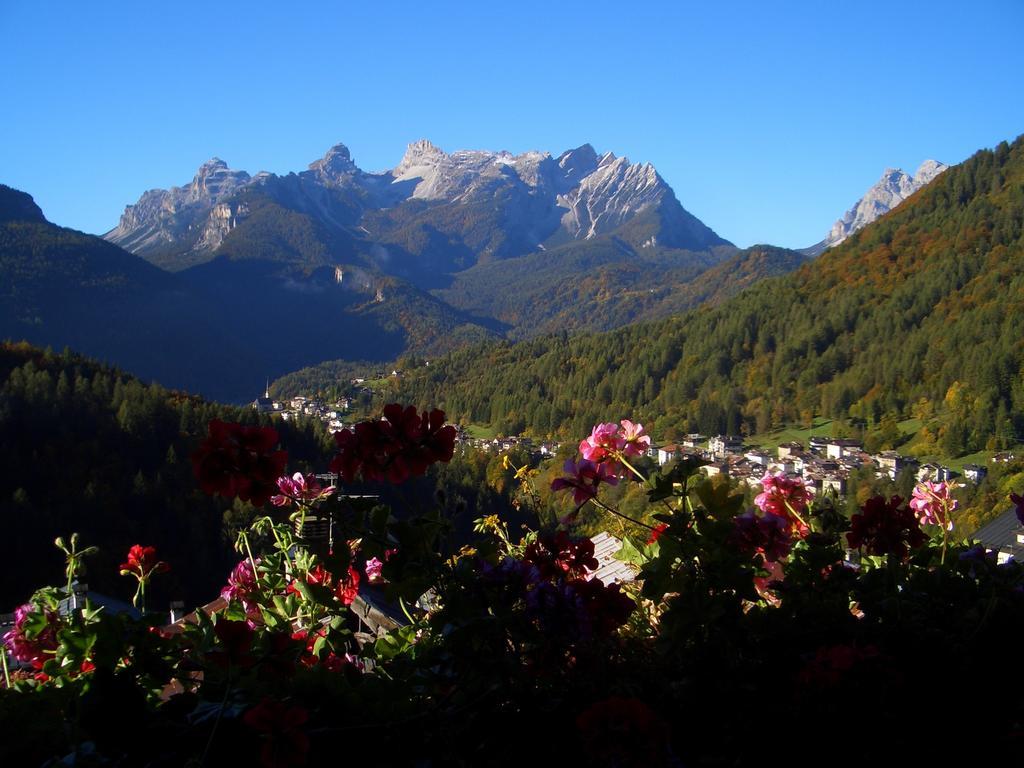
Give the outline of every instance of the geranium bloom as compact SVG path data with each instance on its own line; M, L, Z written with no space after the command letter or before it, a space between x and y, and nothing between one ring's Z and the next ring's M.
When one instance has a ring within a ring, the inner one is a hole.
M453 457L456 431L452 425L445 425L445 413L437 409L419 414L413 406L405 408L397 404L390 404L384 408L384 418L378 421L367 421L357 424L354 431L343 430L334 434L338 452L330 466L331 471L340 473L346 481L351 481L358 473L366 480L387 480L393 483L400 483L411 477L423 476L430 465L438 461L447 462Z
M358 589L361 577L359 571L350 565L348 569L347 578L338 584L335 590L336 596L343 604L347 606L352 604L358 595Z
M148 579L151 574L168 572L170 568L166 562L158 561L156 555L156 548L152 546L143 546L136 544L131 547L128 553L126 562L121 564L120 569L121 575L132 575L140 579Z
M640 456L645 454L651 443L651 438L643 433L644 427L640 424L625 419L620 421L621 428L619 435L623 442L623 446L622 450L625 455L632 456Z
M234 568L228 578L228 583L221 591L221 597L229 601L235 600L241 603L250 622L258 623L262 621L259 603L262 597L262 591L252 563L249 559L244 559ZM259 564L258 558L255 564Z
M253 628L245 621L234 621L226 619L220 616L214 626L214 633L218 640L218 648L208 654L208 658L219 666L245 668L251 666L256 662L250 653L255 635Z
M287 463L287 452L274 449L278 442L278 432L271 428L249 427L213 419L209 425L209 436L192 455L193 471L204 492L230 498L237 496L258 506L264 504L277 489L277 482Z
M829 688L840 684L851 670L861 662L879 659L879 650L871 644L862 649L851 645L837 645L819 648L814 658L807 662L797 678L804 685Z
M294 501L311 503L330 496L337 489L333 486L324 487L313 474L305 475L298 472L291 477L283 476L277 479L277 486L281 493L270 498L271 503L277 506L288 506Z
M624 446L624 442L620 436L618 427L613 423L601 423L594 426L591 435L580 443L579 450L585 460L596 462L600 462L622 450Z
M871 555L892 555L900 559L905 558L910 550L923 544L927 539L914 514L909 508L903 505L903 500L898 496L894 496L888 501L879 495L870 499L862 506L860 512L851 516L851 531L846 535L850 548L862 549Z
M578 506L597 496L597 489L600 484L617 485L618 479L606 463L597 464L587 459L582 459L578 463L569 458L564 465L564 471L567 476L562 478L556 478L551 485L553 492L568 488L574 488L574 501Z
M658 541L662 535L668 528L668 524L663 522L655 526L652 530L645 543L649 546Z
M759 517L754 510L750 510L734 519L735 526L731 539L739 548L752 554L761 554L767 562L777 562L789 554L792 544L790 533L791 525L789 519L769 512Z
M308 721L309 715L306 709L296 706L291 706L265 697L261 702L245 713L243 720L246 726L261 734L263 741L261 752L261 765L265 768L285 768L306 765L310 742L302 727Z
M572 538L564 530L553 533L541 533L537 540L527 545L522 560L536 567L540 576L546 579L557 577L579 578L598 568L598 562L594 556L594 542L586 537Z
M807 513L810 496L802 479L797 477L789 477L781 472L777 474L766 473L761 480L763 492L755 498L755 503L764 513L778 516L790 521L792 532L803 538L810 532L805 520Z
M919 520L922 524L929 524L941 527L948 531L953 529L951 514L958 506L958 502L951 496L952 485L944 482L936 483L926 481L915 486L909 506L916 513Z
M368 581L373 582L381 579L382 568L384 563L376 557L373 557L365 562L365 570Z
M333 575L318 563L306 573L306 584L331 587L333 582ZM294 581L287 586L286 592L293 594L301 594Z
M587 751L595 762L606 765L640 765L649 766L664 765L676 762L670 760L669 743L670 730L664 721L647 705L639 699L614 696L595 703L577 717L576 726Z
M1024 526L1024 497L1011 493L1009 497L1011 502L1015 505L1015 512L1019 522Z
M51 657L58 646L57 631L61 622L60 617L54 612L28 602L16 609L14 627L3 635L3 641L13 657L19 661L31 664L36 669L41 669L46 660Z

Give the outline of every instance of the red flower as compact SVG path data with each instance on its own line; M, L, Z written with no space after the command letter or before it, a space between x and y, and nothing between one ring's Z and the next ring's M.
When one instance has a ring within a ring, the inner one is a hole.
M251 729L261 734L263 745L261 751L261 765L265 768L289 768L306 765L310 743L309 739L302 727L309 719L308 711L300 707L287 705L265 697L261 702L246 712L243 718L244 723Z
M306 584L328 587L332 586L333 581L333 575L318 563L306 573ZM301 594L300 590L295 586L294 581L287 586L286 592L292 594Z
M833 646L824 646L818 649L814 658L808 661L800 671L798 679L802 684L813 687L828 688L834 687L842 683L852 669L862 662L878 659L880 654L876 646L868 645L862 649L851 645L837 645Z
M792 544L790 533L790 522L788 518L771 513L759 517L753 509L734 518L734 529L730 541L741 549L754 555L761 554L766 562L776 562L789 554Z
M218 494L226 498L238 497L259 507L278 491L277 482L287 463L287 452L274 449L278 442L278 432L272 428L248 427L213 419L209 425L209 436L192 455L193 471L204 492L211 495Z
M927 539L913 510L903 504L903 500L898 496L892 496L888 502L880 495L870 499L861 507L861 511L851 516L851 531L846 535L850 548L862 549L870 555L892 555L900 559L905 558L911 549L921 546Z
M553 533L542 533L537 540L526 546L522 561L534 565L542 578L548 579L557 577L574 578L582 577L598 568L598 562L594 556L594 542L586 537L572 538L564 530Z
M377 421L367 421L356 424L354 432L346 429L334 434L339 451L330 464L331 471L339 473L349 483L359 473L365 481L384 480L397 484L411 477L423 476L430 465L438 461L449 462L453 456L456 431L454 427L444 425L445 413L437 409L419 414L412 405L404 409L398 404L390 404L384 408L384 419Z
M659 540L662 535L669 527L667 523L660 523L653 528L645 543L649 546L652 545Z
M670 763L669 729L663 720L647 705L638 699L614 696L605 700L597 702L578 716L575 724L591 757L606 765L637 766L666 765Z
M224 667L230 666L244 668L252 666L254 660L250 653L253 643L255 632L246 621L234 621L219 617L214 627L214 632L219 642L219 649L208 654L209 658L219 666Z
M166 562L158 561L156 555L156 548L152 546L144 546L136 544L131 547L128 553L126 562L121 564L120 571L122 575L133 575L141 579L148 579L151 574L168 572L170 568Z
M335 593L339 600L346 606L351 605L357 596L360 579L360 574L358 570L350 565L348 569L348 574L346 580L338 584Z

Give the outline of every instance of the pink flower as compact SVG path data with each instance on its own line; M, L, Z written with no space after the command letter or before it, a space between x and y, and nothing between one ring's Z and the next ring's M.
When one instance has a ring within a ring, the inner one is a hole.
M776 515L789 521L792 531L802 538L809 533L809 527L805 520L807 513L810 496L802 479L788 476L781 472L774 475L766 473L761 480L762 492L755 499L755 504L766 514Z
M334 493L336 488L332 486L324 488L313 474L305 475L298 472L291 477L283 476L277 480L277 485L282 494L270 497L270 502L276 506L289 506L293 501L308 502L314 502L327 497Z
M641 424L625 419L620 421L621 429L619 432L619 437L624 444L622 450L625 455L632 456L637 456L644 455L650 446L651 440L649 436L643 434L644 427Z
M3 641L13 657L19 661L29 663L36 669L41 669L48 657L52 658L52 654L58 648L57 632L60 622L59 616L54 612L29 603L16 608L14 628L3 635Z
M260 623L262 619L259 604L262 594L258 579L250 560L246 559L239 562L228 577L228 584L221 590L221 597L229 601L237 600L241 603L250 622Z
M365 571L369 582L373 582L382 579L381 571L384 563L376 557L373 557L365 562Z
M620 436L618 427L613 423L601 423L593 427L591 435L580 443L579 450L585 460L593 462L600 462L623 449L625 443Z
M936 484L926 480L915 487L909 506L916 514L920 523L934 525L945 528L948 532L953 529L951 514L958 507L958 503L951 495L952 485L944 482Z
M556 491L568 488L574 488L574 503L580 505L597 496L597 489L600 484L617 485L618 479L607 464L596 464L593 460L582 459L578 463L569 458L563 466L567 477L557 478L551 483L551 490Z

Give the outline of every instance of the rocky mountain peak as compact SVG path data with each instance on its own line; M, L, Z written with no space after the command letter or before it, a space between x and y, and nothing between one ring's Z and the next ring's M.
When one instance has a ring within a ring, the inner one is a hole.
M405 175L410 168L422 166L434 166L448 158L447 154L427 139L421 139L407 145L407 148L402 160L393 172L395 178Z
M315 161L308 166L309 170L327 178L332 178L356 172L358 168L352 160L349 149L343 143L338 143L330 148L321 159Z
M887 213L930 182L949 167L944 164L930 159L924 161L913 176L898 168L886 168L878 182L870 188L860 200L840 219L835 223L825 239L821 243L804 250L814 255L840 243L852 234Z
M217 157L213 157L201 165L193 179L191 185L186 189L185 202L190 203L200 202L213 204L250 181L248 172L231 170L226 162Z
M932 159L926 159L919 167L913 176L914 180L919 186L923 186L927 184L944 171L948 169L948 165Z

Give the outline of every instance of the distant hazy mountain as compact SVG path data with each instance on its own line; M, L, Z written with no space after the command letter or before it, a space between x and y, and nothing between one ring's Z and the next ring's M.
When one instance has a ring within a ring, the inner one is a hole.
M924 161L913 176L900 169L886 169L881 178L841 219L837 220L824 240L804 250L809 255L817 255L829 248L839 244L852 234L887 213L946 170L949 166L931 159Z

